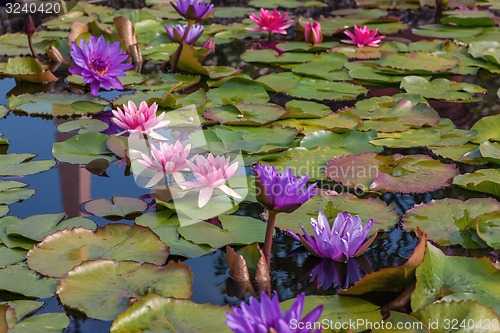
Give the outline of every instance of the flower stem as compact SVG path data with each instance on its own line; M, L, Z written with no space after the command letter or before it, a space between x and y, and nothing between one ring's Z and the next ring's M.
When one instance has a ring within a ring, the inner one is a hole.
M268 37L268 41L271 42L272 38L272 32L269 31Z
M268 218L266 231L264 247L264 254L266 259L267 265L270 270L270 259L272 248L272 244L275 225L275 221L277 213L277 212L273 211L269 211L269 216Z
M171 64L171 70L174 74L177 70L177 67L182 51L184 43L193 24L193 22L189 21L188 20L188 24L185 30L181 41L173 57L173 60Z

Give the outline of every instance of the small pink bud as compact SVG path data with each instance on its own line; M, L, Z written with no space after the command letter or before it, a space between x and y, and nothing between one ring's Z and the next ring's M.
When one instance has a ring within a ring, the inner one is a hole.
M215 41L212 39L207 39L202 46L204 48L208 50L207 56L215 53Z
M319 44L322 43L323 39L323 35L321 26L319 22L315 21L312 22L314 23L306 22L304 26L304 31L305 41L309 43L315 44Z

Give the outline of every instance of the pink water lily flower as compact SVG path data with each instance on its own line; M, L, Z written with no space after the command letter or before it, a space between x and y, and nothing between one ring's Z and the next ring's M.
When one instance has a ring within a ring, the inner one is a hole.
M316 21L311 22L306 22L304 25L304 34L305 40L307 43L318 44L322 43L323 39L323 37L322 28L320 23Z
M186 161L189 168L195 177L197 181L189 181L182 183L183 186L193 188L200 188L200 192L198 202L198 206L201 208L207 204L212 196L215 189L219 189L227 195L240 200L242 197L232 189L226 185L227 180L233 177L237 170L238 166L238 161L230 165L230 158L217 155L216 157L210 153L207 158L201 155L194 156L195 164L189 160Z
M351 40L340 40L345 43L357 45L359 47L367 46L376 47L380 47L379 42L386 37L382 35L378 36L377 35L379 31L378 28L372 31L366 26L360 28L354 25L354 34L347 30L343 31Z
M260 15L258 18L256 14L251 14L249 18L260 27L252 28L247 28L247 30L254 31L266 31L270 33L283 34L283 35L287 34L286 29L292 26L293 20L286 20L288 13L281 14L275 8L271 14L267 9L260 8Z
M185 147L178 141L174 144L169 144L165 142L159 142L159 148L153 145L151 147L151 158L147 155L141 152L141 159L137 160L140 164L149 169L157 172L146 185L146 187L152 187L162 180L167 175L172 175L173 179L179 184L183 183L185 179L180 170L187 169L187 161L191 148L191 144L186 145Z
M129 101L127 105L123 104L123 111L117 107L117 110L112 110L114 117L112 121L124 131L117 134L122 134L126 132L146 134L149 134L153 137L164 140L165 138L154 133L154 131L165 127L171 122L167 120L163 120L165 114L164 112L157 116L156 114L158 106L155 102L149 107L145 101L141 102L138 109L134 101Z

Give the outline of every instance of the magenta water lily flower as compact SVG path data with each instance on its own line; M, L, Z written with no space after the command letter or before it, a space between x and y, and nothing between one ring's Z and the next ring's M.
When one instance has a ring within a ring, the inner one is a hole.
M122 53L118 40L112 44L105 41L102 35L96 40L95 36L91 36L88 43L82 38L79 46L74 42L71 43L71 49L70 53L75 64L67 69L73 74L82 76L85 83L90 85L92 95L97 96L101 86L106 90L117 89L122 90L123 86L117 77L126 76L125 70L131 69L134 65L123 63L129 55Z
M171 122L167 120L163 120L165 114L164 112L157 116L156 114L158 106L155 102L149 107L145 101L141 102L138 109L134 101L129 101L127 105L123 104L123 111L117 107L117 110L112 110L114 117L112 120L115 124L124 130L121 134L126 132L148 134L157 139L166 139L161 136L155 134L154 131L165 127Z
M274 166L258 164L253 168L256 174L257 200L262 204L270 211L279 213L282 212L289 213L294 211L316 194L317 190L315 189L316 183L306 187L309 176L303 176L298 178L293 175L291 169L287 168L283 174L278 173Z
M213 4L205 1L191 0L178 0L176 3L170 2L179 14L188 20L199 21L203 20L207 17L213 12L214 8Z
M230 163L230 157L218 156L220 155L215 156L210 153L207 158L201 155L197 155L194 159L195 163L191 161L186 161L188 167L193 174L197 181L186 181L179 185L190 188L200 188L198 203L199 208L204 207L209 201L212 196L215 189L219 189L226 194L236 199L241 199L242 197L232 189L226 185L227 181L234 176L239 166L238 162Z
M366 26L360 28L354 25L354 34L348 30L343 31L351 40L340 40L345 43L357 45L358 47L369 46L374 47L378 47L381 40L387 37L382 35L378 36L377 35L379 31L378 28L372 31Z
M191 144L186 145L185 147L178 141L174 144L169 144L165 142L159 142L159 149L154 145L151 146L151 158L147 155L141 152L141 159L137 160L140 164L149 169L157 172L154 175L145 187L152 187L162 180L168 175L172 175L173 179L179 184L183 183L185 179L181 172L182 170L187 169L187 160L190 154Z
M271 12L268 10L261 8L259 17L253 13L249 17L252 21L258 25L258 27L252 28L247 28L247 30L254 31L266 31L270 33L283 34L283 35L287 34L286 29L292 26L293 20L286 20L289 13L284 13L282 14L275 9Z
M235 333L268 333L272 332L279 333L318 333L323 330L320 328L311 329L319 319L323 310L323 305L318 306L302 318L305 297L304 293L299 294L289 309L283 314L276 291L271 299L264 291L260 295L260 302L254 297L250 297L249 304L243 303L239 306L233 306L233 313L227 313L226 325Z
M329 222L324 213L320 211L318 216L318 220L311 218L311 223L314 238L307 234L303 226L300 227L305 235L296 234L290 230L286 230L292 237L301 242L304 246L312 255L323 258L328 258L340 262L346 262L352 257L356 257L362 254L371 244L376 238L377 232L368 240L365 239L373 226L373 219L369 220L364 227L359 216L351 216L348 212L339 213L334 221L333 226L330 228Z
M319 44L323 42L323 37L322 28L320 23L316 21L311 22L306 22L304 25L304 31L305 41L309 43L315 44Z
M188 26L189 25L183 25L175 24L170 26L164 25L165 28L170 39L174 42L179 43L183 43L183 37ZM194 24L189 27L188 33L184 40L187 44L191 44L197 40L202 34L204 29L200 24Z

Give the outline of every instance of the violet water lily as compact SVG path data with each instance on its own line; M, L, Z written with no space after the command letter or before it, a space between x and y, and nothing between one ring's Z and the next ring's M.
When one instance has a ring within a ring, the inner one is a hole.
M145 187L152 187L162 180L167 176L171 175L178 185L183 183L185 179L181 172L182 170L187 169L187 162L190 152L191 144L188 144L184 147L178 140L173 144L169 144L165 142L160 142L158 148L154 145L151 146L151 157L141 152L141 158L136 161L148 169L156 171L155 175L151 179L146 185Z
M276 291L271 299L264 291L260 295L260 301L251 296L248 304L243 303L239 306L233 306L233 313L227 313L226 325L235 333L267 333L271 332L282 333L318 333L322 331L317 324L323 310L323 305L318 306L306 315L302 317L305 298L304 292L298 295L288 311L283 314Z
M186 161L188 167L193 174L197 181L187 181L178 185L191 188L200 188L198 203L199 208L204 207L209 201L213 194L215 189L219 189L226 194L236 199L241 199L242 197L228 186L226 184L228 180L234 176L240 163L236 162L230 164L230 157L218 156L220 155L215 156L209 153L207 157L200 155L194 157L194 163L191 161Z
M247 30L254 31L268 31L270 39L272 33L287 35L286 29L290 27L293 23L293 20L286 20L289 13L284 13L282 14L275 9L271 12L268 10L261 8L259 16L252 14L249 17L252 21L258 25L258 27L247 28Z
M188 20L196 21L200 21L205 19L212 13L214 9L214 5L204 0L200 2L199 0L179 0L175 2L170 2L179 14Z
M331 228L329 222L324 213L320 211L317 220L311 217L311 224L314 238L307 234L303 226L300 227L305 235L296 234L290 230L286 230L292 237L301 242L304 246L312 255L323 258L328 258L340 262L346 262L352 257L356 257L362 254L371 244L375 239L377 232L374 233L372 237L367 240L366 238L373 226L374 220L370 219L363 228L362 222L359 216L351 216L348 212L339 213L335 219Z
M139 109L133 101L129 101L127 105L123 104L123 111L117 107L117 110L112 110L114 117L112 120L115 124L124 130L121 134L126 132L148 134L157 139L166 139L161 136L157 135L154 131L165 127L171 122L167 120L163 120L165 114L164 112L157 116L156 114L158 106L155 102L150 106L144 101L139 104Z
M165 27L167 34L172 41L178 43L186 42L187 44L191 44L197 40L202 34L204 29L202 25L196 24L192 24L189 28L189 25L183 25L176 24L169 26L165 25ZM187 30L187 36L185 34Z
M125 70L131 69L134 65L123 63L129 56L122 52L118 41L111 44L105 40L102 35L97 39L91 35L88 43L82 38L79 46L74 42L71 43L71 49L70 53L75 65L71 66L68 70L73 74L83 76L84 83L89 84L93 96L98 96L100 86L106 90L116 89L122 90L123 86L117 77L126 76Z
M376 47L380 47L379 42L386 37L382 35L378 36L377 35L379 31L378 28L372 31L366 25L360 28L354 25L354 34L348 30L343 31L351 40L340 40L345 43L357 45L359 47L367 46Z

